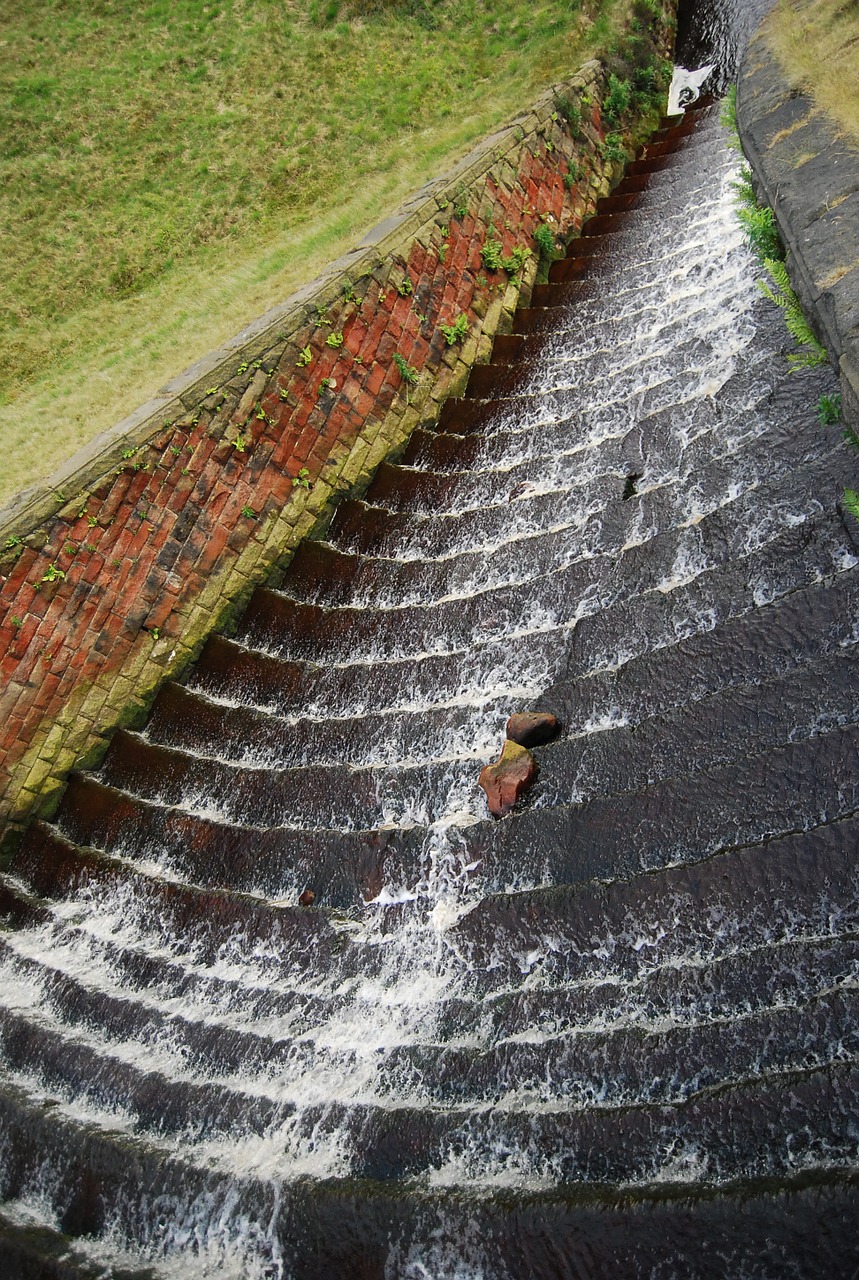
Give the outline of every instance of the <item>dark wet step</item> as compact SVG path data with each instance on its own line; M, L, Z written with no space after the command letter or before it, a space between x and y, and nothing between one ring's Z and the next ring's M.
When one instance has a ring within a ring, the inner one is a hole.
M86 1250L76 1248L72 1239L51 1227L23 1215L11 1213L0 1208L0 1273L10 1280L105 1280L105 1264L88 1255ZM113 1261L110 1265L110 1280L158 1280L158 1272L152 1267L143 1263L138 1266Z
M387 1194L382 1185L356 1181L288 1182L275 1189L254 1177L236 1181L214 1170L197 1169L176 1154L167 1160L159 1149L28 1107L21 1090L7 1089L0 1102L4 1128L14 1142L7 1183L17 1195L42 1193L41 1162L48 1152L56 1171L50 1192L55 1210L68 1234L98 1236L115 1217L130 1238L176 1247L172 1228L160 1212L165 1197L187 1196L204 1210L190 1220L205 1246L210 1222L229 1235L259 1224L266 1229L249 1233L249 1265L263 1266L275 1250L296 1280L321 1280L329 1274L347 1280L381 1280L390 1273L391 1239L402 1241L402 1255L438 1257L439 1246L460 1248L475 1228L486 1243L477 1256L503 1268L512 1264L521 1280L543 1280L549 1265L559 1280L581 1275L581 1260L629 1261L630 1273L645 1260L656 1266L675 1258L686 1276L724 1277L726 1265L739 1267L788 1257L810 1261L804 1276L848 1275L840 1264L857 1256L853 1228L856 1193L849 1175L836 1167L806 1174L785 1170L777 1183L753 1176L735 1188L628 1187L622 1192L594 1183L594 1190L584 1194L580 1178L563 1189L499 1197L413 1187ZM747 1135L765 1142L780 1119L786 1122L779 1149L827 1098L827 1081L798 1089L792 1118L771 1105L764 1110L771 1127L759 1122ZM700 1130L719 1123L716 1109L696 1115ZM636 1153L644 1148L645 1128L639 1123L633 1145ZM420 1131L413 1118L400 1137L402 1141ZM799 1168L811 1138L796 1143ZM385 1167L384 1137L380 1131L375 1147ZM619 1125L613 1147L631 1138ZM452 1237L439 1236L439 1214ZM740 1136L727 1156L739 1154ZM594 1165L610 1163L595 1152ZM673 1166L683 1177L683 1158ZM838 1124L834 1105L830 1133ZM654 1124L650 1136L658 1140L660 1129Z
M295 765L345 763L354 765L369 761L384 764L449 756L479 742L489 733L495 740L502 732L511 707L510 698L502 695L479 705L388 713L371 711L335 719L312 719L304 715L285 720L247 707L233 707L207 700L202 694L168 682L157 697L145 734L150 741L206 754L214 754L213 743L223 758L236 761L265 758L275 763Z
M852 814L859 806L859 776L856 769L859 730L851 725L682 778L670 778L640 790L595 797L587 804L528 809L499 823L481 822L460 832L463 861L477 862L486 881L493 886L521 883L576 883L627 878L677 862L697 862L725 848L766 841L782 835L809 830ZM388 862L387 877L396 884L409 884L410 866L397 867L395 849Z
M524 976L534 988L607 981L625 985L697 963L702 965L733 956L742 973L747 952L810 940L833 943L841 935L854 937L859 927L859 879L857 872L859 813L823 825L678 865L645 867L625 876L621 865L610 883L587 883L585 877L541 889L488 895L451 930L451 941L476 977L485 973L485 989L521 989Z
M322 542L308 542L293 560L281 586L282 595L299 604L380 608L382 613L410 606L468 602L483 591L493 591L499 599L526 579L543 586L545 605L554 598L557 575L572 575L565 590L572 599L580 599L599 582L606 602L613 597L601 557L617 558L619 574L639 583L633 590L661 589L696 558L699 569L720 559L744 554L778 535L780 525L801 523L820 512L820 494L835 493L841 476L847 477L848 467L842 448L827 454L825 441L798 431L778 454L779 462L768 465L773 440L780 440L780 432L762 434L735 452L733 473L727 474L723 459L697 467L694 450L689 462L690 487L663 483L656 458L652 480L647 467L635 476L634 502L623 501L628 485L621 475L596 480L585 492L556 495L554 507L555 526L537 530L511 524L506 542L436 558L402 561L359 556Z
M592 464L603 451L621 453L622 443L634 432L649 428L653 444L663 455L678 457L690 440L688 423L695 422L699 434L718 430L742 436L750 434L752 424L744 421L747 415L769 421L775 429L779 419L772 398L777 396L794 421L807 421L811 416L796 396L796 389L783 385L764 365L748 363L721 388L717 400L704 397L673 405L631 427L627 417L607 409L576 411L533 426L527 414L520 419L507 401L453 401L455 412L436 431L416 430L400 465L387 464L371 501L396 510L404 506L398 488L422 497L421 474L429 492L452 474L464 481L493 470L501 493L509 490L527 459L541 460L544 472L561 454L564 472L580 467L583 477L595 473ZM331 536L334 541L344 520L341 515ZM717 441L711 441L711 452L717 452ZM659 419L662 430L654 430ZM480 412L470 412L473 404Z
M555 712L571 732L580 732L584 725L627 721L630 725L710 696L720 690L799 671L853 644L854 617L859 609L859 574L847 571L830 582L810 586L675 644L629 660L618 668L571 682L562 678L539 697L537 706ZM249 708L225 706L181 686L167 684L157 699L146 731L150 740L205 753L216 742L225 758L259 757L261 741L274 758L299 764L373 759L391 762L452 752L456 744L477 743L485 733L500 739L508 713L525 707L505 697L483 705L387 714L369 713L333 720L281 720ZM299 648L303 637L318 656L327 637L331 657L340 656L335 611L328 628L321 624L327 613L314 606L296 606L289 614L295 629L282 639L285 649ZM276 633L264 592L258 592L251 606L261 609L260 638ZM270 608L281 609L281 598L275 595ZM348 631L339 640L348 647Z
M632 726L607 727L579 738L553 744L540 751L540 782L531 800L543 807L572 802L582 803L601 795L644 788L667 778L696 773L790 742L797 742L837 726L845 726L859 719L859 665L855 644L827 662L762 683L729 688L666 715L642 719Z
M405 1046L389 1054L384 1063L383 1077L443 1105L493 1103L532 1105L562 1103L571 1110L621 1106L660 1106L680 1103L704 1091L789 1071L805 1071L859 1058L859 992L848 990L826 994L800 1009L771 1008L750 1015L727 1010L710 1024L661 1028L627 1027L593 1030L574 1027L551 1034L534 1031L485 1049L425 1045Z
M148 877L121 861L78 848L51 830L42 827L38 836L23 845L15 857L15 872L33 892L55 899L80 899L85 910L124 910L127 919L168 947L178 938L199 964L210 964L216 959L256 951L261 957L268 949L287 948L295 963L305 957L312 963L320 963L340 949L341 940L327 915L295 906L271 905L252 897L224 891L214 891Z
M471 1002L461 999L440 1010L438 1032L446 1040L494 1043L511 1036L530 1041L562 1035L572 1030L618 1030L625 1034L630 1028L683 1028L694 1022L716 1022L730 1011L749 1014L785 1007L803 1007L834 989L855 989L859 975L859 934L845 936L771 942L764 941L734 952L727 937L725 955L701 955L692 950L685 956L670 955L665 965L658 964L658 944L639 948L640 971L620 977L607 973L594 979L485 992L480 983ZM541 904L540 894L518 896L523 912L539 919ZM545 955L531 962L541 965Z
M413 1090L448 1104L522 1090L522 1101L564 1097L570 1107L677 1100L721 1082L824 1062L826 1043L839 1059L854 1053L856 1033L855 989L859 963L854 939L762 949L709 964L673 965L634 984L610 982L502 995L469 1003L461 998L440 1007L426 1024L425 1043L388 1047L378 1059L377 1087L384 1092ZM86 1094L92 1106L132 1112L136 1124L160 1133L182 1128L182 1109L193 1100L189 1125L195 1137L216 1132L228 1120L242 1128L244 1115L236 1115L235 1077L269 1080L270 1092L298 1070L325 1069L325 1024L338 1010L337 999L289 1000L272 991L258 1012L259 993L239 993L243 1026L203 1020L189 1002L190 1016L176 1012L174 1003L135 1000L131 988L116 987L116 995L86 986L76 978L39 962L10 958L16 979L36 983L42 991L40 1008L55 1028L29 1025L21 1015L6 1016L1 1029L7 1065L25 1070L31 1060L43 1063L42 1087ZM291 1114L294 1109L252 1099L246 1123L253 1126ZM109 1043L140 1042L146 1073L127 1069L128 1053L116 1060ZM152 1079L165 1044L187 1080ZM471 1037L484 1048L450 1048L430 1043L434 1031L459 1041ZM701 1063L697 1075L684 1074L675 1059ZM162 1092L164 1117L152 1103L153 1090ZM214 1084L212 1076L234 1078L229 1087ZM322 1044L313 1039L316 1026L322 1027ZM94 1044L89 1029L99 1028Z
M469 792L479 767L478 759L366 768L335 764L289 768L251 767L148 743L135 734L116 732L99 774L100 782L159 804L217 814L225 823L269 827L296 827L314 833L323 828L369 830L379 826L427 824L443 816L452 785ZM646 786L669 776L706 769L855 719L859 705L859 669L853 650L818 669L766 685L732 689L717 699L697 704L691 717L682 712L640 728L620 728L548 747L541 755L541 785L533 798L543 806ZM75 839L86 841L85 833L75 829Z
M615 668L576 680L573 661L556 684L548 688L538 701L538 708L552 711L571 729L580 731L584 725L620 719L635 723L648 716L683 707L724 689L796 672L801 680L801 672L823 655L836 655L855 644L854 621L859 605L859 572L847 571L830 580L811 585L665 647L643 653Z
M304 830L276 824L269 829L238 824L149 802L110 787L95 779L73 775L56 820L66 837L77 844L122 852L123 857L159 865L183 881L211 888L225 888L297 904L298 896L308 887L320 895L320 905L348 907L375 896L381 887L386 849L391 841L399 838L396 831L360 830L345 832ZM46 833L34 826L26 838L36 854Z
M324 828L368 831L388 824L406 826L429 823L442 815L451 786L467 785L479 763L476 759L358 769L344 764L300 766L293 768L253 768L148 743L138 735L117 731L99 773L101 782L147 799L209 813L229 823L269 827L296 827L308 832Z
M730 504L688 528L649 537L655 524L639 508L630 547L617 561L599 543L617 543L623 534L602 521L593 523L590 557L524 581L490 587L431 605L375 610L363 602L342 611L322 611L315 616L347 629L351 621L356 652L364 642L366 663L333 669L327 687L333 691L339 678L351 672L352 682L343 705L313 700L309 695L326 687L318 682L301 690L299 663L245 651L229 641L210 642L195 678L195 686L218 697L232 687L231 698L282 711L300 706L316 714L355 714L388 706L419 707L425 672L435 670L445 681L425 705L459 699L479 701L482 674L495 664L495 645L510 644L504 683L514 697L518 657L547 655L555 668L563 660L569 673L583 674L676 641L851 566L844 528L834 511L812 519L803 513L803 503L816 484L811 478L807 492L798 480L789 506L775 504L756 513L753 493L748 504ZM251 638L262 644L277 644L277 618L292 615L293 602L270 596L259 600ZM421 640L435 645L441 629L454 655L450 659L421 656ZM578 616L570 641L575 666L568 666L565 641L552 630L570 624ZM399 635L418 651L414 658L398 655ZM484 642L469 659L454 656L483 638ZM293 631L288 622L282 633L288 653ZM741 518L748 509L753 524L748 528ZM385 651L391 655L388 662L377 661Z
M264 1134L272 1125L283 1121L295 1110L292 1106L218 1082L176 1078L147 1064L149 1046L141 1042L136 1064L129 1060L127 1050L134 1041L134 1030L129 1026L119 1040L126 1050L113 1054L101 1027L93 1044L69 1034L59 1034L57 1028L0 1009L0 1053L7 1071L26 1073L38 1062L40 1086L49 1093L88 1109L117 1117L114 1123L133 1132L180 1136L189 1141L200 1141L222 1135ZM182 1070L180 1057L167 1065ZM152 1045L152 1058L159 1059L158 1045Z
M274 594L258 598L268 626L263 642L276 635L275 620L280 617L350 630L355 647L366 643L364 663L332 668L311 687L304 682L313 669L306 664L250 651L226 639L210 640L194 678L194 687L205 694L274 711L349 717L382 709L386 704L410 711L447 703L480 703L484 697L518 696L519 659L532 661L545 652L557 673L566 670L566 679L619 665L646 652L663 648L851 567L843 525L834 511L812 520L800 516L783 531L774 522L792 513L769 511L753 536L731 526L730 511L720 513L709 538L705 524L629 548L612 574L611 557L592 557L542 578L433 605L378 611L358 608L312 613ZM440 630L453 651L453 657L421 656L420 643L437 644ZM416 695L430 669L448 682L422 701ZM344 703L311 701L308 690L337 692L338 682L346 686ZM579 616L568 644L546 627L564 627L574 606ZM418 653L396 658L398 635L404 635ZM508 660L499 672L495 667L496 645L510 644ZM482 635L484 643L468 661L455 657ZM721 553L735 538L741 543L738 559L724 559ZM393 660L372 662L387 646ZM484 683L493 668L496 687ZM253 622L261 628L264 616L258 611Z

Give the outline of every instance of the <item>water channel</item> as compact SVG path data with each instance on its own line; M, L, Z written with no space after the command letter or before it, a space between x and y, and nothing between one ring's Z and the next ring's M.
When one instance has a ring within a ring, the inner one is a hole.
M55 826L34 828L1 892L13 926L0 935L0 1256L26 1276L402 1280L546 1280L550 1277L831 1277L857 1274L859 988L857 561L834 502L849 471L838 429L821 430L813 408L837 383L829 367L788 375L781 315L762 298L731 207L737 164L715 107L703 108L666 164L644 178L583 279L539 287L493 390L454 405L436 432L417 432L401 466L384 465L364 501L343 503L326 540L299 551L279 590L258 590L235 637L213 639L186 684L166 687L143 734L118 733L99 774L74 777ZM556 712L565 732L539 751L540 778L526 808L495 823L475 779L499 748L508 714L536 707ZM733 2L683 11L676 59L689 68L714 60L717 89L732 77L743 41L764 7Z

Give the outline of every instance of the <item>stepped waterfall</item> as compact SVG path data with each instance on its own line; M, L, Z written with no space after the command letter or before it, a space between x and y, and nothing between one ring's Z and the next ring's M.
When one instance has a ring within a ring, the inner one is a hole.
M551 1277L831 1277L857 1274L859 1003L858 561L834 502L850 471L838 430L817 425L815 401L836 384L830 367L788 373L783 318L761 295L732 205L738 163L714 105L703 98L680 124L665 126L552 273L434 429L416 431L401 462L383 465L365 498L342 503L324 540L303 544L277 588L258 588L234 635L212 639L185 683L165 686L142 733L117 732L99 772L74 774L54 824L34 823L0 890L8 926L0 935L0 1253L10 1276L404 1280L547 1280ZM498 751L510 713L538 709L559 717L561 736L535 751L540 773L525 805L496 822L476 778ZM678 63L716 63L715 88L726 84L757 9L714 5L681 13Z

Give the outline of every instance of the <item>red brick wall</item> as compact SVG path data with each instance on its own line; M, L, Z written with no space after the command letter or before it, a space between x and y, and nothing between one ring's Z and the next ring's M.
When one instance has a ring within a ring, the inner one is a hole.
M345 270L329 273L283 320L283 332L264 350L235 351L196 405L138 445L130 435L125 458L72 497L34 529L3 533L9 544L0 564L0 752L0 820L10 836L29 815L51 813L73 764L96 761L107 734L118 724L140 723L160 682L181 672L205 639L330 511L333 499L366 483L379 462L421 422L433 422L443 397L462 388L473 361L488 359L493 335L508 326L522 287L529 291L537 266L533 257L521 279L484 270L480 254L491 222L507 254L517 245L534 248L533 232L541 216L568 235L576 230L609 185L610 167L601 157L599 101L603 74L593 63L560 90L583 101L584 135L574 140L554 115L551 94L529 116L486 142L443 180L415 198L390 232L370 237ZM448 347L440 327L462 314L469 319L465 343ZM418 387L408 387L392 358L397 352L421 374ZM571 162L581 167L581 178L564 185ZM337 349L326 340L342 331L344 343ZM406 279L413 292L397 292Z

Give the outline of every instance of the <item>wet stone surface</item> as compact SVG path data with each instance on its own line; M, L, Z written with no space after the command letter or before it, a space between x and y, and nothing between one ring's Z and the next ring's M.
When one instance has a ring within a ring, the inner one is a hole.
M0 987L1 1268L38 1255L52 1276L198 1277L527 1280L585 1275L848 1277L859 1267L855 1114L859 1073L859 675L859 565L836 503L850 466L837 429L820 429L813 407L835 381L828 369L788 376L780 317L767 310L731 211L732 154L712 109L701 110L616 194L582 253L559 265L487 368L359 501L344 502L324 541L304 546L275 589L258 589L232 635L211 639L186 685L166 685L143 733L117 732L98 774L75 774L54 825L34 824L3 888ZM535 749L540 778L497 823L477 782L507 736Z

